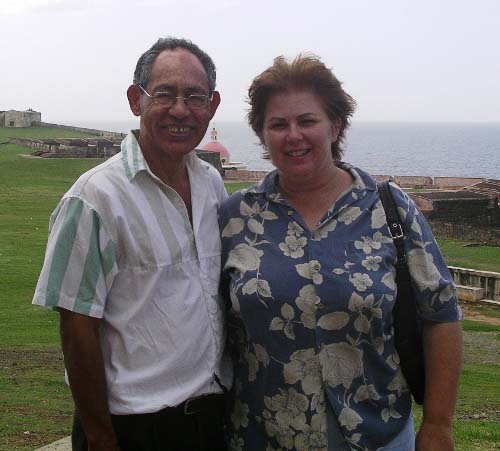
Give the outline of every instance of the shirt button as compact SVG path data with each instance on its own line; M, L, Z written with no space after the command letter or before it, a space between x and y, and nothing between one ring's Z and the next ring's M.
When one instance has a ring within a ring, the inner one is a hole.
M315 271L319 271L321 267L319 263L315 263L313 266L313 268Z
M294 211L292 210L288 210L288 214L289 216L293 215Z
M318 302L320 303L317 303L317 307L318 309L322 309L326 306L321 302Z

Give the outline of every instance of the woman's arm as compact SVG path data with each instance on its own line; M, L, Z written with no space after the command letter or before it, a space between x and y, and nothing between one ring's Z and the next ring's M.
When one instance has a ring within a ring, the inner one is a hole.
M426 384L423 421L416 439L416 451L453 451L452 423L462 363L462 331L460 322L442 323L424 322L423 337L426 373Z

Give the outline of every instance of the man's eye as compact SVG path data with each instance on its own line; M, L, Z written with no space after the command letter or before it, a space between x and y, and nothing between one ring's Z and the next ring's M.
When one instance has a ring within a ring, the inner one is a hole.
M275 130L283 129L287 126L286 125L285 123L273 123L269 125L270 129L277 129Z

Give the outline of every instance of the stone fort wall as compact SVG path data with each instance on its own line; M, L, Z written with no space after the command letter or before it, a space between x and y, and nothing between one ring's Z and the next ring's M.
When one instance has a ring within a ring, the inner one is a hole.
M111 138L124 138L127 134L117 132L113 132L100 130L81 127L56 124L44 122L38 122L34 125L38 126L59 129L74 131L91 134L102 137Z

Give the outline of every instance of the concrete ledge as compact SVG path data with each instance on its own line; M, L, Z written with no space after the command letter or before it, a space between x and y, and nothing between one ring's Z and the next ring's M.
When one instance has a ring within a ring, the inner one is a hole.
M482 298L489 299L500 302L500 273L488 271L481 271L473 269L450 266L448 266L449 269L454 281L457 286L463 286L481 288L484 290Z
M480 303L478 304L488 305L494 307L499 307L500 309L500 302L498 301L491 300L487 299L482 299L476 302Z
M64 438L45 446L38 449L34 451L71 451L71 437L69 436Z
M476 302L482 299L484 295L484 288L473 287L461 285L456 285L457 295L460 300L471 302Z

